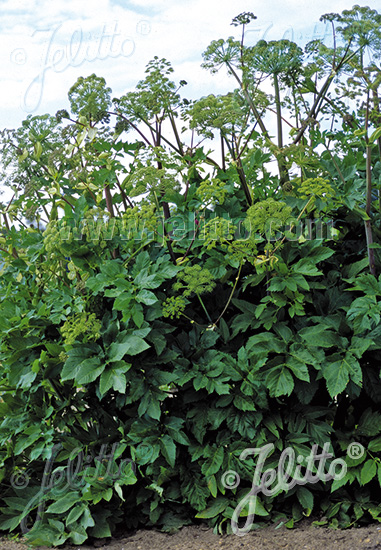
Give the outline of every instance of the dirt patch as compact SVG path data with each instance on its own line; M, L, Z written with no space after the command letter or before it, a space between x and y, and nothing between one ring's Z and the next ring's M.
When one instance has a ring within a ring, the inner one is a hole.
M92 550L96 548L100 550L259 550L326 550L332 547L336 550L381 550L381 526L377 525L340 531L321 527L313 527L309 521L304 521L291 531L284 527L277 528L270 526L256 530L242 537L233 535L221 536L213 534L211 529L201 526L194 526L186 527L172 535L161 533L154 530L141 530L129 535L107 541L97 541L92 545L86 544L82 546L70 545L61 548L61 550ZM28 545L2 538L0 542L0 550L26 550ZM44 546L39 550L45 550Z

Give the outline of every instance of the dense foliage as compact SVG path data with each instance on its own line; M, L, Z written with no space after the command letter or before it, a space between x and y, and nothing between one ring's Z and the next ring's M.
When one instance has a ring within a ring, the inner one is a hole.
M381 383L381 291L379 243L381 232L381 121L379 91L381 80L381 16L371 9L358 7L321 18L332 27L332 42L313 41L304 49L284 39L245 47L245 30L255 16L248 12L233 19L235 37L213 41L204 54L204 67L213 73L226 69L237 87L225 95L208 95L194 102L179 94L187 82L173 83L171 65L165 59L152 59L136 89L115 100L102 77L79 78L69 91L70 110L42 116L29 116L17 130L2 131L2 180L14 192L11 202L2 205L0 301L0 426L1 530L22 530L33 544L83 543L88 537L109 537L116 529L152 525L170 531L190 522L207 520L218 532L229 531L232 512L250 490L257 457L240 458L243 450L274 444L265 467L276 467L283 449L290 448L303 460L314 446L329 443L334 457L345 457L348 468L345 478L304 485L258 497L255 520L283 520L289 526L308 515L337 528L380 519ZM241 484L229 490L221 480L225 470L238 472ZM365 451L361 458L349 458L346 452L352 442L362 443Z

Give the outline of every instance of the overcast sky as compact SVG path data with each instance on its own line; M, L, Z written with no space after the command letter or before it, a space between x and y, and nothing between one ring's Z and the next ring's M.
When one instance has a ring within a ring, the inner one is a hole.
M134 88L138 80L144 77L145 64L156 55L167 58L175 69L174 80L184 79L190 84L184 88L184 96L194 98L211 93L225 93L230 83L223 73L213 76L201 68L202 53L212 40L227 37L239 31L230 25L233 17L244 11L253 11L258 19L249 26L247 36L249 45L261 38L272 39L287 38L303 44L314 38L321 38L328 29L318 20L321 14L351 8L354 2L349 0L283 0L82 0L0 0L0 52L1 74L0 99L0 127L16 127L29 114L55 113L59 109L68 107L67 91L79 76L87 76L93 73L104 77L116 97ZM369 0L364 4L381 11L381 0Z

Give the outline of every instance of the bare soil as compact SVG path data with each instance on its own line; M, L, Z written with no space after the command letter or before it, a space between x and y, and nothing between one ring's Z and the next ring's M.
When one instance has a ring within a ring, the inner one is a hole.
M201 526L195 526L185 527L178 532L171 535L151 530L140 530L124 536L107 540L95 541L93 545L86 544L82 546L70 545L60 548L60 550L92 550L96 548L100 550L242 550L328 550L332 548L336 550L381 550L381 526L375 524L370 526L345 530L335 530L311 525L311 521L306 520L291 530L284 527L277 528L270 526L253 531L243 537L232 535L221 536L213 534L211 529ZM21 542L17 542L4 538L0 538L0 550L27 550L28 546ZM39 550L47 549L41 546Z

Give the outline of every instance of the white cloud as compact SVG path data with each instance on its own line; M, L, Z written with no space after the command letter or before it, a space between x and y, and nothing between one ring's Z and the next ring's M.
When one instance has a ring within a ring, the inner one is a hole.
M240 31L230 25L232 18L243 11L253 11L258 18L247 30L247 37L250 44L261 38L274 39L283 37L304 42L324 32L324 26L317 23L321 14L351 8L351 0L336 0L333 8L330 0L323 0L315 3L310 0L234 0L187 0L186 4L173 0L81 0L3 0L0 27L0 59L3 85L0 90L2 126L16 126L29 113L53 112L67 105L67 90L80 75L86 76L94 72L104 77L116 96L135 86L136 82L143 77L145 64L155 56L166 57L176 69L174 78L187 80L189 84L183 93L192 97L225 92L231 84L223 72L213 77L200 68L203 52L211 40L235 34ZM380 7L380 0L368 0L367 4L374 8Z

